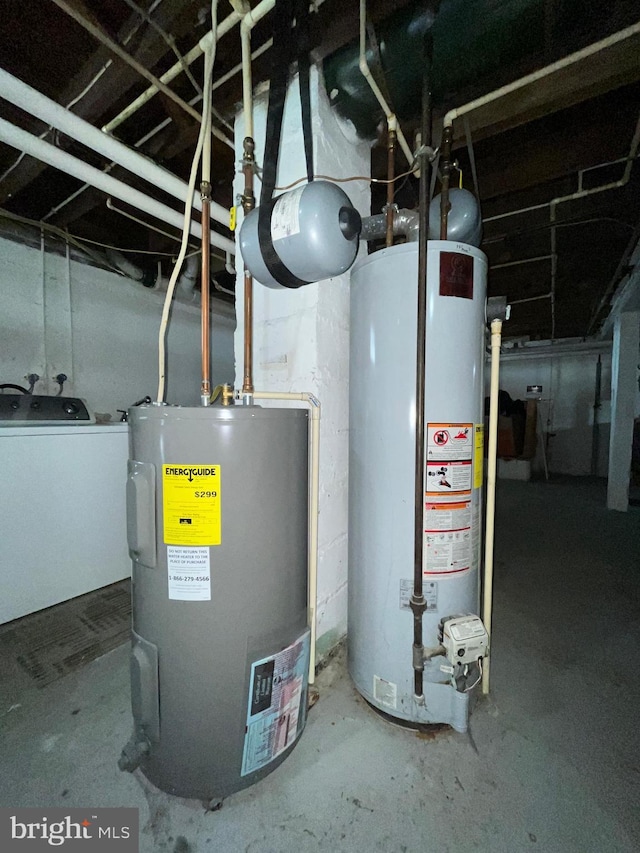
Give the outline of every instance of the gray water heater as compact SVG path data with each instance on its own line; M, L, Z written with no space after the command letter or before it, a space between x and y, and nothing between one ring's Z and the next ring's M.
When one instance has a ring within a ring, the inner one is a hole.
M358 253L361 224L360 215L342 189L327 181L317 180L279 196L271 204L270 223L267 238L260 243L258 223L261 209L253 210L245 219L240 230L239 241L243 260L253 277L262 284L272 288L294 287L340 275L351 267ZM298 284L290 284L272 274L267 267L263 253L271 251L275 253L276 259L298 280Z
M132 760L155 786L177 796L215 801L249 785L271 772L290 752L305 727L310 641L307 619L307 516L308 412L300 410L263 409L257 406L187 408L153 404L130 410L130 457L127 490L129 547L133 563L133 635L131 670L134 735L121 760Z

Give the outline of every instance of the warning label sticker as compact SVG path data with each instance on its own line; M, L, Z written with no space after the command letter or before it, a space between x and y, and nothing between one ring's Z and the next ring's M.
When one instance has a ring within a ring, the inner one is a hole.
M435 462L427 462L427 468L426 491L428 495L445 494L453 494L462 495L470 492L472 484L472 462L468 461L453 461L445 463Z
M473 484L474 488L482 488L483 482L484 441L484 425L475 425L474 430L474 480Z
M162 466L163 492L164 540L166 545L209 546L221 544L221 473L219 465L167 464Z
M285 238L300 232L299 213L301 196L305 189L305 185L295 190L284 194L277 199L274 206L271 217L271 237L273 241Z
M471 460L473 453L473 423L444 424L431 423L427 424L427 461Z
M429 532L442 531L448 531L466 529L471 526L471 501L461 501L463 502L449 503L444 504L427 502L425 506L425 530Z
M168 599L179 600L198 601L211 600L210 571L210 552L208 547L195 547L167 546L168 581Z
M425 507L425 574L463 571L472 565L473 547L471 501L461 501L454 503L438 503L426 502Z
M423 593L426 603L425 612L437 613L437 582L432 581L423 584ZM400 609L410 611L410 600L413 592L414 584L412 579L400 579Z
M268 764L295 742L303 727L310 651L310 633L308 629L298 640L277 654L252 663L241 775L245 776Z
M395 710L397 707L397 684L393 683L374 675L373 680L373 694L374 700L383 706Z
M472 537L470 527L464 530L444 532L425 532L425 566L424 575L442 573L461 572L469 569L472 562Z

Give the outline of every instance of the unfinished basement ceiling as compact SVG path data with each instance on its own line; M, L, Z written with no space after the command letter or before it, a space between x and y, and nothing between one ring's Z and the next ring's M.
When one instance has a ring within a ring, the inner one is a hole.
M596 331L606 315L609 296L624 273L627 252L640 237L640 166L628 161L640 117L640 39L636 36L550 87L539 84L536 97L518 96L498 102L470 117L477 182L485 222L483 247L490 262L489 295L506 294L514 308L506 335L536 338L583 336ZM636 0L602 3L585 0L444 0L440 4L373 0L367 3L372 70L391 93L399 80L395 106L410 141L417 126L421 91L401 45L412 45L433 19L435 131L444 112L636 23L640 15ZM98 127L106 125L149 86L148 81L99 42L69 12L80 15L120 45L157 77L176 63L176 53L186 55L211 26L209 2L189 0L46 0L18 5L15 0L0 0L0 66L66 107ZM13 214L54 225L80 237L130 249L173 253L177 243L107 207L104 194L90 188L63 204L80 186L80 182L3 144L0 148L0 206ZM385 133L378 109L363 101L360 115L345 93L353 90L348 73L358 41L358 0L323 0L312 16L313 56L324 63L335 106L381 144L372 148L373 176L386 177ZM196 120L162 92L111 132L132 147L164 121L167 125L138 148L186 181L198 129ZM0 99L2 117L102 169L107 161ZM233 150L217 138L213 142L214 200L226 207L232 206ZM237 73L213 92L218 128L227 138L241 97L241 77ZM218 42L215 75L217 81L240 63L240 40L237 26ZM196 100L203 70L201 57L170 84L184 101ZM456 124L456 151L465 187L474 189L473 172L461 121ZM417 182L409 177L397 183L396 202L403 208L417 205ZM620 180L627 175L626 185L551 205L551 200ZM252 32L254 50L271 36L271 12ZM270 78L268 50L254 62L254 83ZM110 174L149 192L148 186L117 166ZM373 185L372 212L379 212L386 198L383 185ZM231 4L220 0L219 21L232 12ZM395 169L405 171L406 162L398 151ZM175 207L175 202L157 191L156 197ZM149 256L133 256L135 261L149 263ZM551 221L556 219L554 252ZM0 228L6 234L7 219L1 219ZM533 208L511 217L503 214Z

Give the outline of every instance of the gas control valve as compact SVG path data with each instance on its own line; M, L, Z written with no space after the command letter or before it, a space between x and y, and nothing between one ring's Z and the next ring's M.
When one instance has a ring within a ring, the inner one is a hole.
M453 617L444 621L443 628L443 644L446 656L452 665L465 665L473 663L486 656L488 644L488 635L481 619L476 615L470 614L462 616Z

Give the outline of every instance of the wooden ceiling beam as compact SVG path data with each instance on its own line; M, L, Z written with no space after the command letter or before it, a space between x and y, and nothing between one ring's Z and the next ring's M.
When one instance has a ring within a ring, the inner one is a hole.
M496 135L634 82L640 80L640 21L622 31L602 41L597 51L588 54L589 47L573 55L584 57L566 66L554 62L547 75L536 77L536 71L527 76L531 81L509 92L510 83L506 87L503 95L484 104L480 104L466 115L473 138L477 140ZM464 122L459 118L454 124L454 140L464 140Z
M118 61L113 61L97 81L73 108L73 112L91 123L103 117L116 101L121 101L141 79L133 69ZM130 45L131 54L141 63L153 68L170 49L161 35L143 22L138 36ZM100 45L57 99L60 104L67 104L84 89L112 57L106 48ZM0 186L0 205L15 196L32 182L47 167L39 161L26 157L5 179ZM163 28L171 31L175 38L192 29L192 16L186 13L184 0L165 0L157 9L157 21ZM124 41L139 18L132 14L118 32L119 40ZM43 124L34 120L35 132L39 132Z

